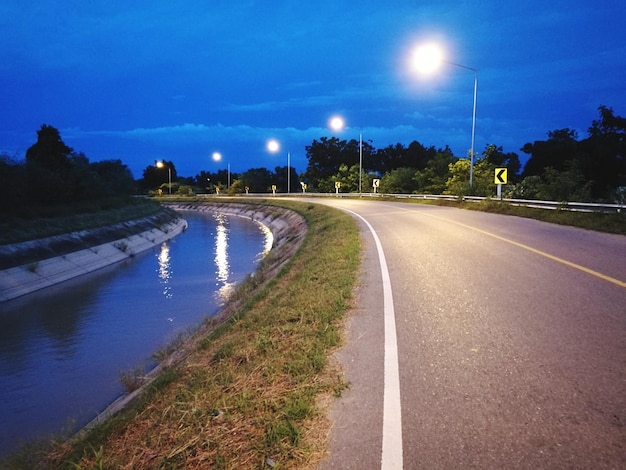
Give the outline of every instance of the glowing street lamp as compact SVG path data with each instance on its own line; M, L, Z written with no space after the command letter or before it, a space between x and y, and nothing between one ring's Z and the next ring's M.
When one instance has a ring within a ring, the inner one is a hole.
M442 63L462 68L470 71L474 73L473 107L472 121L470 159L470 175L469 186L473 187L473 173L474 153L476 114L477 90L477 69L445 60L441 48L435 44L426 44L415 49L413 57L413 67L419 72L427 74L433 73L439 68Z
M168 187L169 193L171 196L171 169L170 165L167 165L168 170ZM163 161L156 161L155 163L157 168L161 169L165 167L166 165Z
M280 149L280 143L275 139L269 139L266 145L268 151L272 153L277 153ZM290 152L288 152L287 167L287 194L290 194L290 171L291 173L290 164Z
M280 149L280 145L278 141L274 139L270 139L267 143L267 148L271 153L275 153Z
M217 162L221 161L222 157L221 153L219 152L214 152L212 155L213 161ZM230 185L230 163L228 163L227 166L227 189L229 189Z
M330 119L329 124L331 128L335 131L339 131L343 130L345 126L345 122L343 118L339 116L335 116Z
M332 130L339 132L345 128L345 122L343 118L339 116L335 116L330 119L329 124ZM359 133L359 195L363 194L362 193L362 132Z

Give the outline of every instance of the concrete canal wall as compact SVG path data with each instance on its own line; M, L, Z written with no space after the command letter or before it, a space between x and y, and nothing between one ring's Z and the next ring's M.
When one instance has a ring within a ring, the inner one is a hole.
M183 232L187 227L187 222L183 219L174 219L169 222L139 233L104 243L91 246L86 240L82 245L86 248L0 270L0 302L10 300L94 271L132 257L141 252L159 245ZM208 204L186 203L166 204L170 208L180 211L191 210L204 212L221 213L248 218L264 225L272 232L273 240L272 249L299 238L306 232L306 222L302 216L293 211L275 206L239 203L214 203ZM64 238L76 242L76 238L90 240L90 231L84 231L79 235L73 234L0 247L0 256L9 257L13 253L29 249L43 248ZM288 243L289 248L283 255L286 259L296 248L297 244Z
M123 238L54 257L32 262L0 271L0 302L16 298L94 271L132 257L139 253L158 245L170 239L184 231L187 227L187 222L182 219L176 219L159 227ZM19 250L21 246L3 246L4 251L13 250ZM27 243L45 245L50 242L47 239Z

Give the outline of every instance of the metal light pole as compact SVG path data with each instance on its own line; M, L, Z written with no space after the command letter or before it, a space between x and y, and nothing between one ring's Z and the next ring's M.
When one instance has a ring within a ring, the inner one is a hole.
M415 68L422 72L429 73L437 69L441 63L445 63L454 66L468 70L474 73L473 105L471 137L470 160L470 177L469 181L470 189L473 185L473 171L475 136L476 116L477 94L477 78L478 74L477 69L456 63L451 62L443 59L441 50L436 44L427 44L416 50L413 57L413 61Z
M278 152L280 149L280 144L276 139L271 139L267 141L266 147L269 152L274 153ZM291 171L290 156L290 152L288 152L287 169L287 194L290 194L290 175Z
M168 171L168 190L170 196L171 194L171 169L170 165L167 165ZM157 161L156 164L157 168L163 168L165 165L166 164L162 161Z
M229 189L230 185L231 176L230 167L230 163L227 163L227 190ZM213 161L217 162L221 161L222 157L221 153L219 152L214 152L212 155Z
M477 77L478 73L476 69L474 68L451 62L443 60L443 62L448 64L468 70L472 71L474 74L473 104L472 121L471 137L470 160L470 179L469 181L470 189L473 185L473 177L474 155L475 134L476 116L477 94Z
M359 137L359 194L361 197L362 193L362 132L360 132Z
M362 152L363 148L362 141L362 130L359 134L359 195L362 195ZM330 119L330 126L333 130L338 131L342 131L345 127L345 123L343 118L339 116L336 116Z

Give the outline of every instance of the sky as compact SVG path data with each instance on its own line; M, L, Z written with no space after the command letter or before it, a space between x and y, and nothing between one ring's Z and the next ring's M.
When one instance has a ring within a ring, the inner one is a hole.
M417 141L428 147L450 147L456 156L466 157L471 145L474 80L478 83L474 151L479 154L491 143L518 154L523 162L528 156L519 150L526 143L546 139L548 131L570 128L584 139L600 105L611 107L617 115L626 117L626 3L622 0L521 0L513 3L499 0L315 0L166 0L89 0L1 0L0 11L0 152L20 160L35 141L42 123L57 127L65 143L93 161L121 159L139 179L146 167L162 159L172 161L181 176L196 176L201 170L215 172L229 166L233 172L292 165L299 174L306 170L305 146L322 137L367 140L376 148ZM445 61L433 74L419 74L412 65L413 50L421 44L434 42L441 46ZM332 131L327 124L333 115L342 115L347 125L343 131ZM269 153L265 143L272 138L280 142L279 152ZM218 163L211 157L215 151L223 156Z

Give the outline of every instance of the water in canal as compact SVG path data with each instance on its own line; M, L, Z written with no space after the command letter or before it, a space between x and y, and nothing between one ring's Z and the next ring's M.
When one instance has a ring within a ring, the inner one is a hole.
M182 215L190 223L187 231L162 245L122 263L22 298L0 304L0 457L24 441L48 436L69 426L80 427L92 419L124 392L119 373L141 367L153 367L152 353L218 310L229 289L256 269L259 260L271 245L272 237L266 229L253 221L237 217L187 211Z

